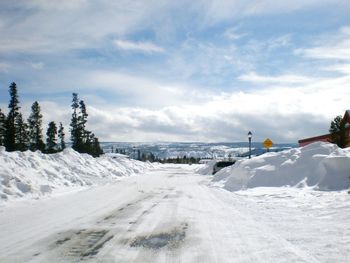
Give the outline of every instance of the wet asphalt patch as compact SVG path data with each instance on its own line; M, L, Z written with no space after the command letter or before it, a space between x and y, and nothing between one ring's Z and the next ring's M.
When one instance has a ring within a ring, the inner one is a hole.
M59 249L63 255L67 258L67 262L71 262L68 258L78 258L82 259L86 258L93 257L98 254L105 244L111 240L115 236L107 229L80 229L82 230L74 231L70 230L65 233L59 233L63 236L54 243L53 249Z
M143 236L137 237L130 243L130 247L142 247L155 250L165 248L170 248L170 249L179 247L181 244L185 239L186 235L186 231L188 227L188 223L184 223L181 228L175 228L168 232L163 232L155 234L152 234L148 236Z

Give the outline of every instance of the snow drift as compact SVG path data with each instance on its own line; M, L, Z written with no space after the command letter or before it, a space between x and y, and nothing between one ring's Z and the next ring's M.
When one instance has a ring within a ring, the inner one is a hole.
M49 193L55 190L63 190L75 186L88 186L110 182L121 176L126 176L141 172L153 166L151 164L129 159L120 155L107 154L98 158L94 158L86 154L80 154L72 149L66 149L62 152L54 154L44 154L38 151L34 152L29 151L23 152L6 152L4 147L0 147L0 201L26 196L31 196L35 197Z
M204 165L200 165L197 169L196 171L198 174L207 175L212 175L214 165L216 164L217 160L213 159L215 160L210 160L209 162Z
M226 168L218 172L215 176L213 180L223 182L226 189L232 191L249 188L260 187L278 187L282 186L307 187L312 187L319 190L342 190L350 188L350 148L342 149L333 144L320 142L318 142L299 148L295 148L276 153L267 153L251 159L238 160L235 165Z

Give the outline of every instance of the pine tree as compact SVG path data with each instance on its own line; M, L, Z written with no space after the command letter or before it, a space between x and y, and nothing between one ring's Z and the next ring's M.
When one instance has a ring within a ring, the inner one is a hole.
M23 117L21 113L19 113L16 118L16 123L18 127L17 133L16 136L16 140L17 150L24 151L28 150L29 139L28 128L28 124L24 122Z
M86 130L86 126L88 114L87 113L85 104L83 100L82 99L79 103L79 110L80 110L78 118L78 126L79 134L81 134L81 139L80 152L85 153L90 153L92 146L94 136L90 131Z
M88 114L87 113L85 104L83 100L82 99L79 103L80 114L79 115L78 119L79 127L83 135L86 130L86 126ZM86 133L84 136L85 137Z
M48 126L47 133L46 132L47 137L46 144L46 152L49 153L53 153L57 152L57 137L56 139L57 133L57 128L55 122L51 121Z
M91 155L94 155L94 147L95 135L91 131L85 130L84 133L84 143L82 152L85 153L87 153Z
M38 150L43 151L45 150L45 145L43 141L42 128L42 117L40 106L39 104L36 100L32 105L31 110L32 110L30 115L28 119L29 128L30 146L30 150L34 151Z
M16 121L18 116L20 107L19 108L19 103L17 91L17 87L16 83L12 82L9 88L10 97L10 101L8 106L9 110L8 115L6 119L6 124L5 129L6 127L5 138L5 146L7 151L13 151L18 150L16 142L18 139L17 137L19 128Z
M80 152L82 147L82 136L81 131L79 125L78 113L79 105L78 95L77 93L73 93L72 95L73 97L71 106L73 111L72 114L71 122L70 124L71 128L70 130L71 134L72 148L77 151Z
M4 146L5 144L6 127L6 117L4 113L3 114L0 108L0 146Z
M58 136L60 140L60 149L61 151L65 149L66 148L65 141L64 142L65 137L64 128L61 122L60 123L58 131Z
M87 130L86 126L88 114L87 113L85 104L83 100L79 101L77 93L73 93L72 105L72 117L70 127L72 144L72 148L77 151L81 153L87 153L96 157L103 153L98 140L92 132ZM79 108L79 113L78 111Z
M95 136L91 131L85 130L84 131L84 137L83 135L84 140L83 145L82 152L91 154L92 148L93 148L93 144L95 137Z
M336 144L341 148L345 148L346 144L346 133L345 122L341 116L338 116L334 118L334 119L331 123L329 130L329 131L331 135L331 142Z
M103 151L101 147L100 148L100 144L98 138L94 138L93 141L92 150L90 154L95 157L97 157L101 155L102 153L103 155Z

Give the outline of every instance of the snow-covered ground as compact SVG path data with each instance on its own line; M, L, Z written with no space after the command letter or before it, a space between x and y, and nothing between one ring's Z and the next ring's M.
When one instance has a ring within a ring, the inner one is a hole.
M304 187L310 187L319 190L345 190L350 188L350 148L342 149L333 144L320 142L317 142L300 148L295 148L276 153L267 153L251 159L246 159L238 160L235 164L220 171L214 176L214 181L218 181L223 184L226 189L232 191L257 187L279 187L283 186ZM209 169L210 163L205 167L200 170L205 171Z
M71 149L66 149L62 152L55 154L43 154L40 152L33 152L29 151L23 152L6 152L4 147L0 147L0 203L7 200L30 197L38 198L49 194L75 190L85 188L88 186L99 185L117 180L121 177L140 173L152 167L152 164L132 160L117 154L107 154L98 158L94 158L86 154L80 154Z
M120 156L107 155L96 159L69 150L55 155L43 155L39 153L8 153L1 151L1 184L2 194L8 196L7 201L0 203L0 262L146 262L250 262L350 262L350 196L347 192L349 171L349 150L342 150L333 145L318 143L303 148L293 149L279 153L270 153L247 160L240 160L234 166L226 168L214 176L204 176L198 173L211 173L209 165L153 165L140 163ZM61 194L48 194L41 191L41 185L47 185L55 191L66 191ZM22 191L23 187L19 183L27 184L30 191ZM19 192L22 198L14 198ZM127 176L135 173L139 176ZM69 192L63 189L74 189Z
M194 173L193 166L164 165L141 176L128 177L116 183L91 188L74 193L37 200L29 199L2 207L0 211L0 262L204 262L349 262L350 250L350 199L346 191L335 192L317 191L306 188L301 189L288 187L258 188L238 191L233 193L212 185L210 176L202 176Z

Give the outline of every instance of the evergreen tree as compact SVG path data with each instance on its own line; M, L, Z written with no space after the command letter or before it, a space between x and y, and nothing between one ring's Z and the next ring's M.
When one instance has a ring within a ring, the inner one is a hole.
M45 145L43 141L42 128L42 117L40 106L39 104L36 100L32 105L31 109L31 113L28 119L29 128L30 146L30 150L34 151L38 150L43 151L45 150Z
M0 108L0 146L4 146L5 144L6 127L6 117L4 113L3 114Z
M73 93L72 105L72 117L70 127L72 144L72 148L78 152L83 153L87 153L94 156L98 156L103 153L98 140L90 130L89 132L86 128L87 119L88 115L86 109L84 101L78 99L78 94Z
M58 131L58 136L60 140L60 149L61 151L65 149L66 147L64 139L65 137L64 128L61 122L60 123Z
M28 128L28 124L24 122L23 117L21 113L19 113L16 118L16 123L18 127L18 128L16 136L16 145L17 150L24 151L28 150L29 139Z
M78 114L79 104L78 94L77 93L73 93L72 104L71 106L73 111L72 113L71 124L70 122L71 130L70 128L71 134L72 148L77 151L81 153L83 143L82 140L82 136L81 127L79 124L79 118Z
M100 144L98 138L94 138L92 148L92 150L90 154L95 157L97 157L101 155L102 153L103 155L103 151L101 147L100 148Z
M84 153L88 153L92 152L95 135L92 132L87 130L86 127L87 119L88 115L87 113L85 104L83 100L82 99L79 103L79 108L80 110L78 118L78 125L79 133L82 135L81 140L80 152Z
M80 131L83 136L83 140L85 140L85 142L88 138L88 134L86 134L86 126L88 114L87 113L85 104L83 100L82 99L79 103L80 115L79 113L78 120L78 124Z
M82 153L86 153L91 154L92 149L95 136L93 133L87 130L83 130L83 138L82 142L81 151Z
M15 137L20 133L18 132L19 128L17 124L17 119L19 112L20 106L19 108L19 103L16 83L12 82L14 83L11 83L9 89L10 97L10 101L8 106L9 110L8 115L6 119L6 124L5 129L6 127L5 136L5 146L7 151L13 151L18 150L16 142L19 140Z
M346 146L346 133L345 122L341 116L338 116L334 118L334 119L331 123L329 130L329 131L331 135L331 142L336 144L341 148L345 148Z
M57 152L57 137L56 139L57 133L57 128L55 122L51 121L48 126L47 133L46 132L47 137L46 144L46 152L49 153L53 153Z

